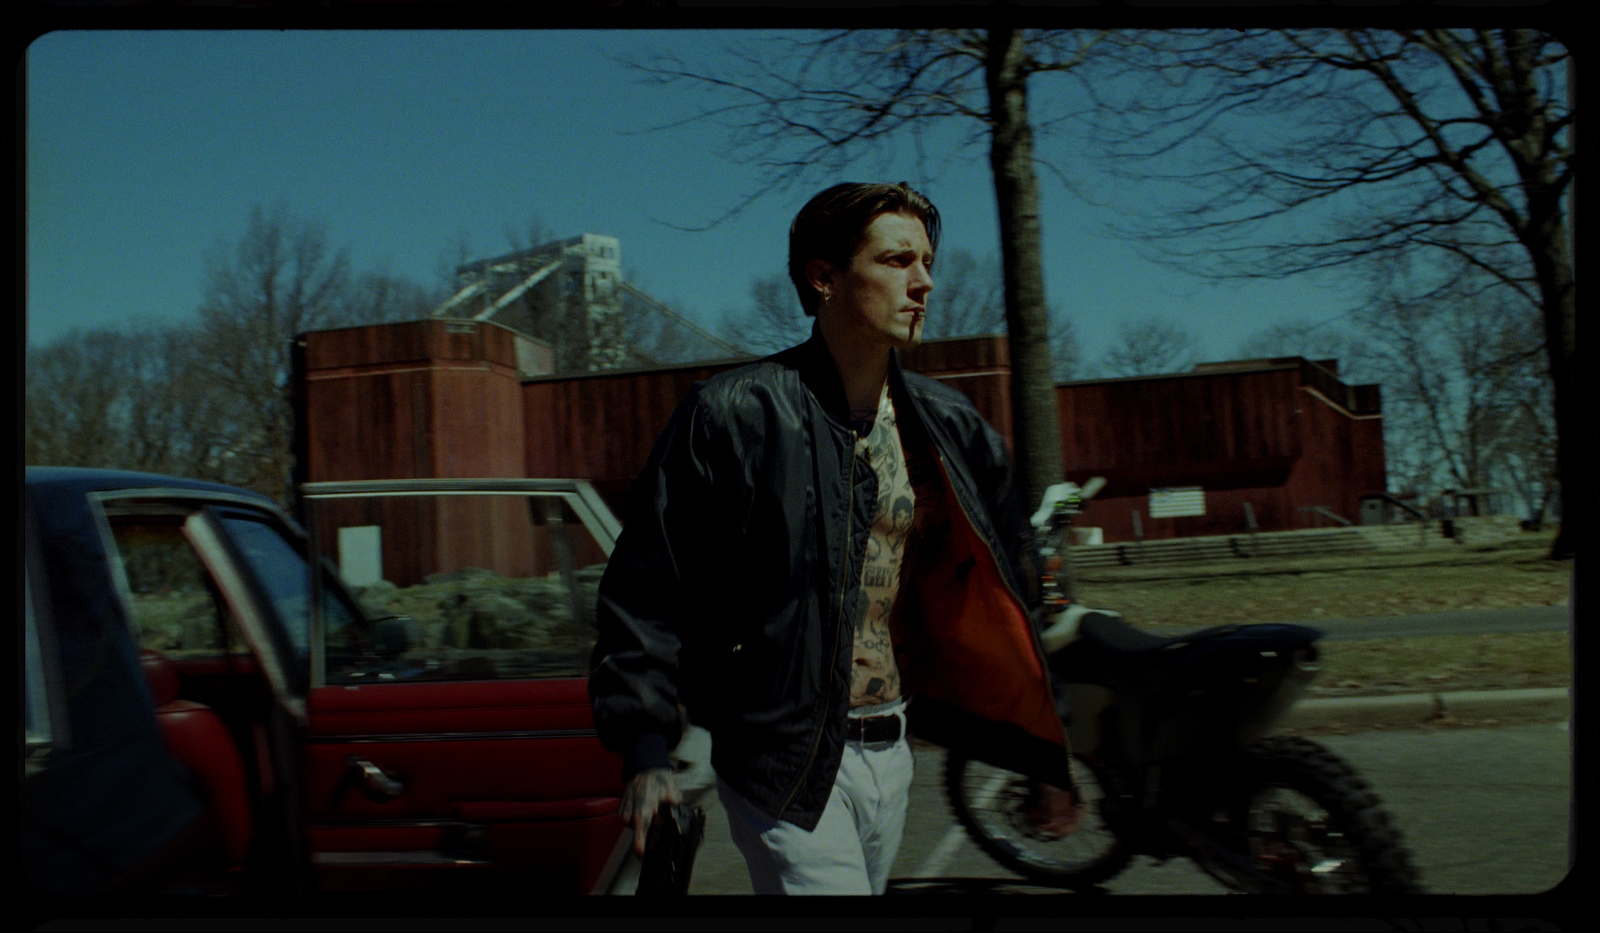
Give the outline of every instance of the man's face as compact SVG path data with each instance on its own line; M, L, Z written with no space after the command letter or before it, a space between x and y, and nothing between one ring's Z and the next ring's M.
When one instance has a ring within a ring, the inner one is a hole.
M922 220L910 214L888 213L876 216L866 228L864 238L845 270L828 269L826 288L832 294L819 313L834 314L857 339L896 347L913 345L921 340L927 296L932 287L931 272L933 252Z

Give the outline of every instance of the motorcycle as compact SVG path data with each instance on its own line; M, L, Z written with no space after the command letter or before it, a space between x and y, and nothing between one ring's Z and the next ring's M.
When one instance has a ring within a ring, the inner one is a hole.
M1071 520L1104 482L1097 477L1081 488L1069 483L1052 485L1033 520L1045 562L1042 580L1055 621L1041 634L1070 744L1078 800L1086 808L1076 832L1062 837L1035 827L1026 814L1040 790L1028 778L950 752L946 765L946 790L953 810L975 843L998 863L1038 884L1089 890L1121 873L1135 855L1188 858L1234 892L1280 894L1421 892L1418 875L1399 832L1368 784L1345 760L1307 738L1268 734L1317 673L1317 629L1291 624L1222 625L1171 638L1136 629L1113 611L1087 608L1075 600L1066 559Z

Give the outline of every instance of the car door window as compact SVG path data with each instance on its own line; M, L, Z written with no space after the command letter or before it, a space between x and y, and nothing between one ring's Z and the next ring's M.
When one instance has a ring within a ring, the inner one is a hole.
M560 496L434 494L410 496L378 496L312 502L318 547L338 564L369 623L361 633L342 629L337 618L326 621L327 661L326 683L586 677L592 645L595 590L606 555Z
M296 655L304 659L309 653L310 624L308 608L311 604L312 580L308 563L301 551L274 526L263 520L223 512L217 518L262 588L283 626L284 633ZM356 623L355 611L341 599L336 589L328 585L322 589L322 607L326 626L343 631Z
M141 648L159 651L171 658L182 659L224 655L242 650L243 641L238 625L182 530L183 514L166 517L112 518L111 529L120 559L131 623L135 627Z

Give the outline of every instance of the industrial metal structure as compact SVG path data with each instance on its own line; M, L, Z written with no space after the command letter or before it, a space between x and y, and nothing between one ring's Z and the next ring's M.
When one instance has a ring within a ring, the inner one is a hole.
M693 359L738 355L738 350L625 280L619 240L615 236L587 233L456 267L457 292L432 312L433 319L495 323L517 335L518 372L524 375L608 371Z

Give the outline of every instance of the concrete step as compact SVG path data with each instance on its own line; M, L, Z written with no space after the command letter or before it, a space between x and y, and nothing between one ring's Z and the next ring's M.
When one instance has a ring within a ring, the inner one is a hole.
M1155 563L1215 561L1233 558L1293 557L1378 550L1395 550L1421 547L1475 545L1515 536L1521 532L1515 516L1453 518L1453 538L1444 537L1440 521L1379 526L1357 526L1173 539L1072 546L1070 556L1073 566L1085 568Z
M1304 531L1197 537L1153 541L1074 546L1069 553L1073 567L1088 567L1152 563L1213 561L1234 558L1253 558L1353 552L1376 549L1374 544L1351 529L1309 529Z

